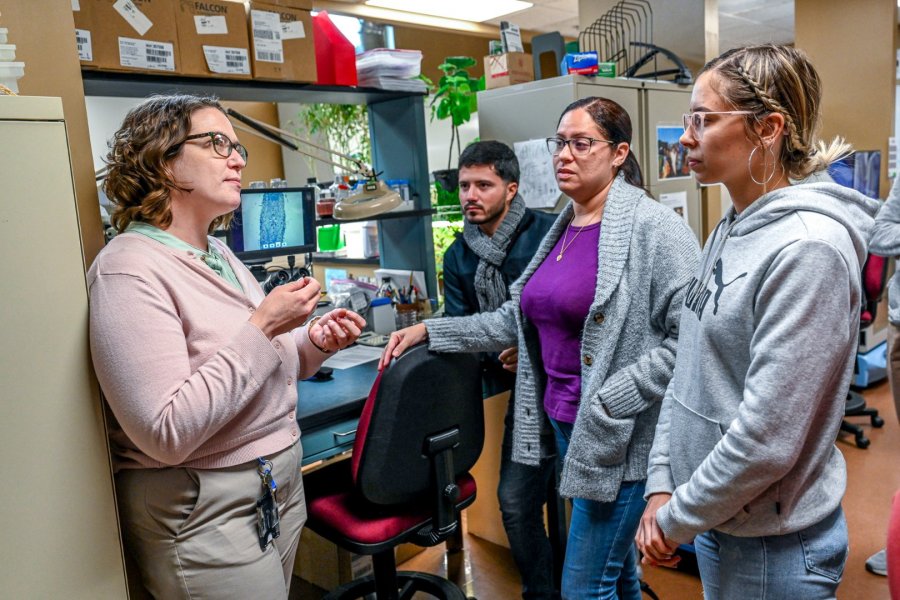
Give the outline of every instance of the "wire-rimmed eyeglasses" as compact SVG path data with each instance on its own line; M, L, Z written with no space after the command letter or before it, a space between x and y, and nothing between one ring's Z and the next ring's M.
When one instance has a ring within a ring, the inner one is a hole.
M701 140L705 126L705 120L707 115L743 115L754 114L754 111L697 111L695 112L683 114L683 126L686 133L689 128L693 130L694 139Z
M551 137L546 139L548 151L554 156L560 154L565 146L569 146L571 153L575 156L582 156L587 155L590 151L593 143L604 143L614 145L612 141L587 137L577 137L570 139L566 139L559 137Z
M208 132L198 133L187 136L179 146L191 140L207 137L211 139L213 151L220 157L226 158L230 157L232 151L236 151L246 164L248 157L248 152L246 148L238 142L234 142L225 134L221 132L210 131Z

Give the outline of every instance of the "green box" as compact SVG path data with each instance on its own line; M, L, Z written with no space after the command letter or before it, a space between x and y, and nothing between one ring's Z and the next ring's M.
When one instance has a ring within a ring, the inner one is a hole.
M599 62L597 76L601 77L616 78L616 63L612 62Z
M341 235L340 224L321 226L317 228L317 233L318 251L325 252L335 251L344 247L344 241Z

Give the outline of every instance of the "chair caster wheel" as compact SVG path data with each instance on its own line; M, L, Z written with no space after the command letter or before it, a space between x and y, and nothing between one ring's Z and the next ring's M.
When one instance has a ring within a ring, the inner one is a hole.
M870 440L863 435L857 435L855 438L855 442L858 448L863 449L867 449L870 444Z
M884 419L879 416L873 416L871 419L871 423L873 427L878 428L880 428L884 426Z

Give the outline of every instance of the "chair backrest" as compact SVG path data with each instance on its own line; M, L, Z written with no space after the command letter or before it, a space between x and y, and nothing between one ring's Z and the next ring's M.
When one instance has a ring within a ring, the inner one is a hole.
M864 297L861 314L861 324L866 325L874 321L878 304L881 300L885 289L889 262L887 258L873 254L869 254L865 262L862 273L862 282Z
M456 476L466 472L473 466L481 452L484 438L484 423L480 365L476 354L441 354L430 352L424 344L409 350L390 364L378 377L364 407L357 431L351 466L356 492L371 503L386 505L408 502L426 496L433 479L431 462L425 451L425 439L443 432L458 430L458 444L453 451L453 463Z

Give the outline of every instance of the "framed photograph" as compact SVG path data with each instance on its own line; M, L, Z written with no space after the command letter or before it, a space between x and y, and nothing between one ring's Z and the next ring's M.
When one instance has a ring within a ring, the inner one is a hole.
M679 143L679 138L684 134L683 126L665 125L657 125L658 175L659 180L686 178L690 177L690 171L686 159L687 149Z

